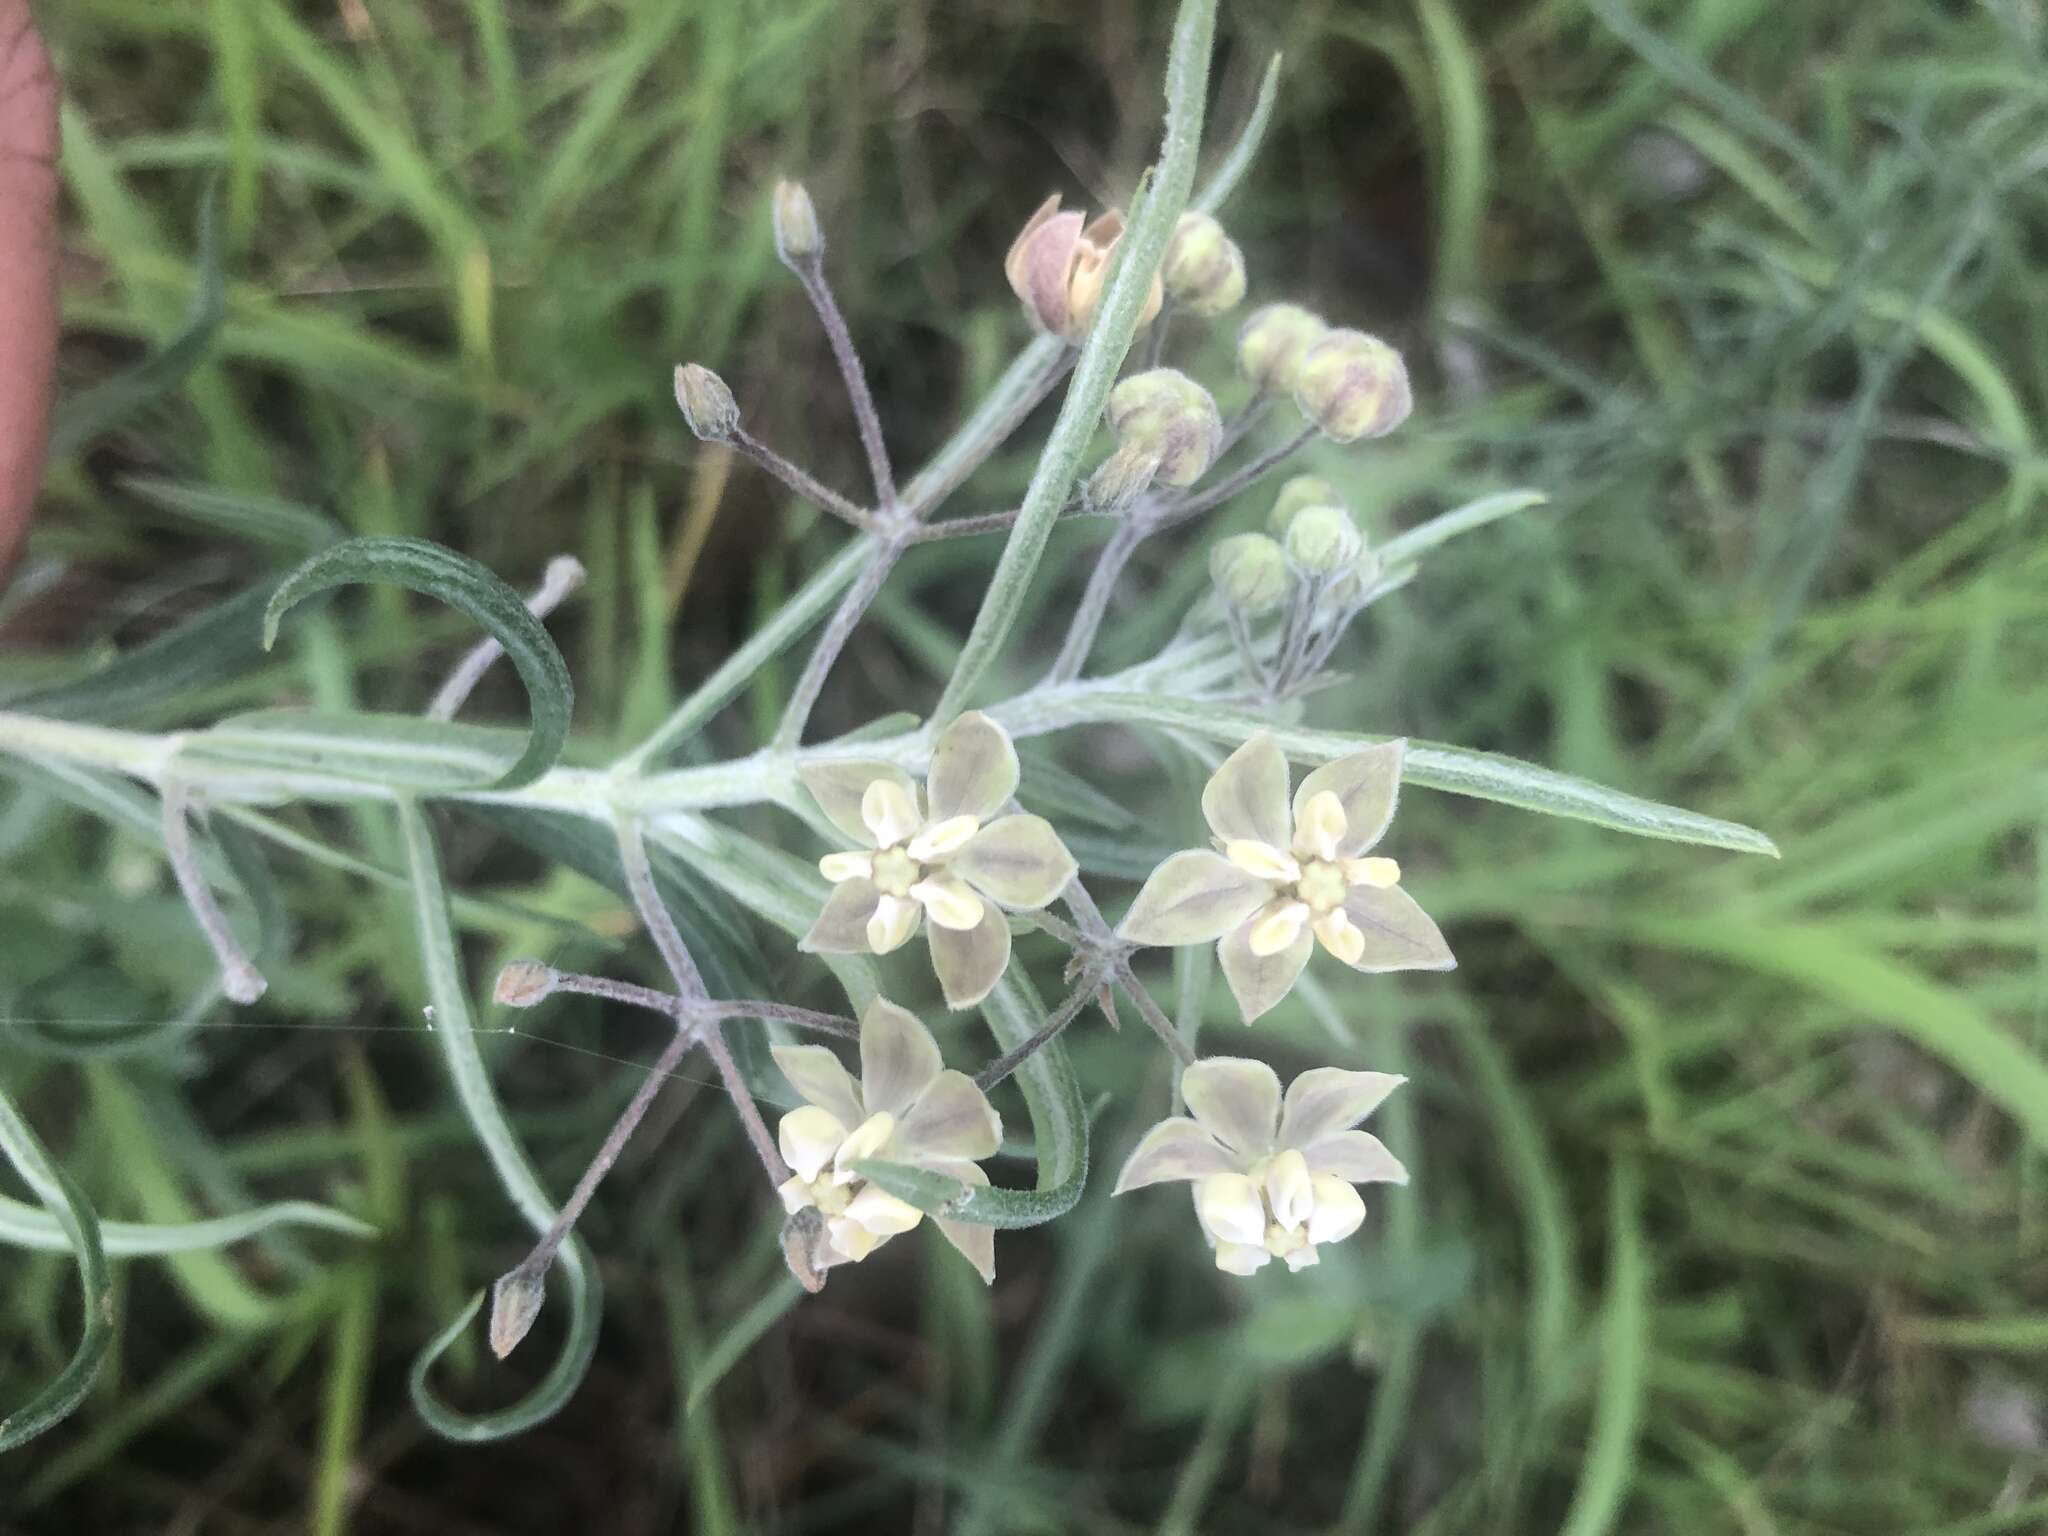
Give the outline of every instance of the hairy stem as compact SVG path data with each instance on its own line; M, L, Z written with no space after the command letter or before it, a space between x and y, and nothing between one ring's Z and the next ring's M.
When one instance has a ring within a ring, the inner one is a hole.
M864 531L874 531L874 519L871 513L855 504L848 498L824 485L809 473L746 432L736 428L725 441L780 481L800 498Z
M1146 1022L1183 1067L1193 1064L1197 1058L1174 1024L1152 998L1148 990L1125 962L1115 967L1114 978L1120 990L1128 996Z
M1054 663L1044 679L1043 686L1054 686L1072 681L1078 677L1089 656L1120 577L1141 542L1150 534L1154 525L1148 519L1130 515L1118 527L1098 557Z
M718 1019L747 1018L778 1022L850 1039L858 1039L858 1024L851 1018L764 1000L687 1000L677 995L599 975L550 970L552 989L575 994L593 996L656 1012L684 1022Z
M844 595L820 637L794 687L787 706L770 745L771 752L792 751L800 744L807 722L832 669L900 557L901 544L887 540L878 547L868 565Z
M879 507L886 512L897 506L897 492L880 422L858 354L823 269L822 257L816 255L791 263L821 322L845 385L869 465Z
M1091 970L1085 973L1069 996L1050 1015L1045 1025L1017 1046L984 1067L974 1078L975 1085L985 1092L1006 1079L1041 1049L1057 1037L1082 1011L1103 978L1099 972Z
M162 786L163 835L167 853L179 888L213 951L222 970L222 989L233 1002L245 1005L253 1003L267 990L267 982L237 942L222 910L205 881L191 843L186 790L174 782Z
M461 660L425 710L426 719L451 720L493 664L503 655L504 647L494 636L478 642ZM526 600L527 609L537 618L545 618L583 584L586 572L580 561L565 554L550 561L539 584Z
M1167 510L1162 519L1163 525L1178 524L1227 502L1293 456L1316 435L1318 429L1311 425L1302 428L1290 438L1260 454L1221 480Z

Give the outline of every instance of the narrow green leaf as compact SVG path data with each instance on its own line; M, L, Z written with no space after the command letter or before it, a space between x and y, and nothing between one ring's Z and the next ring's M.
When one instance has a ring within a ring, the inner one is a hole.
M66 400L57 407L51 429L49 457L58 460L179 386L206 354L221 324L225 310L216 195L210 184L201 200L198 223L196 265L198 283L182 327L164 347L136 365Z
M1549 497L1533 490L1515 490L1482 497L1431 519L1387 541L1376 550L1383 566L1390 569L1419 560L1423 554L1450 539L1519 512L1547 504Z
M285 779L300 798L446 794L498 784L521 753L521 736L514 730L431 720L411 715L278 708L235 715L185 739L174 760L177 775L228 799L245 780L254 794Z
M1282 65L1282 55L1276 52L1271 58L1265 71L1251 112L1230 152L1214 171L1209 181L1191 204L1196 210L1213 214L1228 200L1254 163L1273 115Z
M274 643L281 615L310 594L350 583L384 581L443 600L471 617L503 645L528 692L531 715L527 749L493 787L506 790L530 783L554 764L567 740L574 692L567 667L548 632L528 610L520 594L479 563L425 540L379 535L350 540L316 554L290 573L272 596L263 617L263 643L266 650Z
M1410 739L1404 758L1403 782L1602 826L1642 836L1778 857L1777 847L1766 835L1745 826L1654 802L1505 756ZM997 705L989 712L1018 734L1104 721L1155 725L1235 744L1262 730L1272 734L1291 758L1308 763L1327 762L1388 738L1283 725L1230 706L1158 695L1084 691L1061 701L1055 723L1034 715L1026 732L1012 716L1023 712Z
M1108 285L1058 414L959 660L933 715L934 726L942 726L963 711L1021 615L1030 583L1101 418L1105 403L1135 336L1154 273L1190 194L1201 137L1214 22L1215 0L1183 0L1168 60L1164 143L1160 159L1134 206Z
M413 888L415 925L435 1014L433 1031L459 1101L510 1200L537 1234L546 1232L557 1212L506 1118L476 1044L467 986L450 922L446 889L433 836L417 803L400 800L399 817ZM562 1350L541 1381L519 1402L494 1412L468 1415L446 1406L435 1394L427 1378L434 1364L477 1315L487 1294L479 1289L465 1310L426 1345L414 1361L409 1380L416 1411L440 1434L459 1441L495 1440L522 1432L556 1413L580 1385L595 1353L602 1302L601 1284L591 1255L580 1237L572 1237L559 1252L558 1265L568 1291L570 1322Z
M1587 1444L1581 1461L1579 1479L1562 1527L1562 1536L1602 1536L1617 1525L1632 1479L1644 1405L1649 1341L1650 1268L1641 1225L1641 1175L1634 1159L1624 1159L1615 1166L1610 1201L1608 1282L1604 1308L1601 1372Z
M66 1368L27 1403L0 1417L0 1452L14 1449L62 1421L73 1412L89 1390L107 1355L113 1336L113 1293L97 1215L79 1188L50 1155L6 1093L0 1091L0 1149L39 1199L64 1235L76 1259L83 1296L83 1324L80 1339Z
M100 1223L104 1254L110 1258L151 1257L223 1247L284 1227L325 1230L364 1240L377 1237L377 1228L340 1210L303 1200L271 1203L228 1216L184 1223L142 1223L111 1221ZM0 1243L33 1251L75 1252L66 1225L48 1212L0 1196Z
M280 498L251 495L213 487L189 485L153 476L134 475L121 478L121 486L146 502L210 530L249 543L303 557L335 544L344 536L338 523L314 508Z

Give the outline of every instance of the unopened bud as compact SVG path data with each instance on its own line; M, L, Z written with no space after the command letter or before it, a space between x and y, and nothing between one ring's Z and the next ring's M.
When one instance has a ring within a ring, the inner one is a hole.
M1325 588L1325 599L1331 607L1339 610L1348 609L1379 581L1383 566L1377 553L1367 548L1362 550L1346 568L1328 582Z
M718 375L700 365L692 363L677 367L674 378L676 399L692 431L699 439L709 442L728 441L739 426L739 411L730 389Z
M1110 393L1106 414L1121 446L1140 454L1157 454L1159 461L1155 476L1164 484L1180 487L1191 485L1207 472L1222 444L1221 415L1208 391L1175 369L1153 369L1122 380Z
M1113 514L1121 513L1145 491L1156 477L1162 460L1161 452L1124 444L1113 451L1090 477L1084 489L1084 499L1089 509L1095 512Z
M1325 479L1311 475L1298 475L1283 483L1268 517L1268 530L1276 536L1283 536L1295 515L1306 506L1342 505L1334 489Z
M1215 218L1207 213L1190 212L1182 214L1162 260L1161 275L1165 293L1196 316L1214 317L1236 306L1242 299L1247 286L1242 253Z
M499 1277L494 1284L488 1334L491 1349L498 1359L505 1359L528 1333L539 1315L545 1296L543 1271L522 1266Z
M826 1269L819 1261L819 1249L824 1240L823 1220L816 1208L806 1207L792 1214L785 1222L779 1237L789 1271L807 1293L816 1294L823 1290L826 1282Z
M1357 330L1334 330L1313 345L1302 360L1294 388L1297 406L1327 437L1339 443L1386 435L1408 417L1413 404L1406 368L1399 352L1379 339Z
M507 964L501 971L495 985L494 998L500 1005L522 1009L534 1006L552 993L558 981L558 975L552 968L533 960L519 960Z
M812 199L803 184L783 179L775 185L772 200L773 231L778 257L787 265L794 267L818 258L823 252L823 239Z
M1282 546L1266 535L1253 533L1232 536L1219 541L1210 552L1210 573L1216 589L1227 604L1253 616L1274 610L1286 599L1293 579Z
M1248 317L1238 336L1238 361L1241 373L1262 391L1274 393L1293 392L1305 353L1329 330L1325 323L1310 311L1292 304L1272 304L1261 308Z
M1285 543L1286 553L1299 569L1312 576L1331 576L1348 566L1363 550L1363 539L1347 512L1341 507L1325 505L1302 508L1287 527Z

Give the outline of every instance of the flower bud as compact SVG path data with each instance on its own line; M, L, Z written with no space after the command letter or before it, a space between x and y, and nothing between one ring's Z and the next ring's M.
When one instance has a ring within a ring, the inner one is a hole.
M1005 259L1005 275L1036 328L1076 343L1084 336L1098 308L1112 256L1123 233L1122 214L1112 210L1087 223L1078 211L1062 211L1057 193L1038 208L1013 243ZM1158 312L1164 295L1156 273L1138 324L1148 323Z
M709 442L727 441L739 427L739 411L730 389L718 375L700 365L693 363L677 367L674 378L676 399L692 431L699 439Z
M1342 505L1334 489L1325 479L1310 474L1291 477L1281 488L1268 517L1268 530L1276 536L1283 536L1295 515L1306 506Z
M489 1321L489 1342L494 1355L501 1360L509 1356L530 1330L544 1303L544 1271L521 1267L499 1277L493 1286L491 1315Z
M772 201L773 232L778 256L785 264L793 267L818 258L823 252L823 241L813 202L803 184L782 179L775 185Z
M1332 330L1314 344L1302 360L1294 386L1296 405L1326 436L1339 443L1386 435L1407 418L1413 405L1407 372L1400 353L1377 338L1355 330Z
M1176 370L1161 368L1134 375L1122 380L1110 393L1106 413L1120 445L1137 453L1156 454L1159 460L1156 477L1165 484L1180 487L1191 485L1207 471L1221 447L1222 427L1219 411L1207 390Z
M1323 596L1330 607L1340 610L1349 608L1377 583L1382 573L1382 563L1377 553L1365 547L1350 564L1326 584Z
M1226 236L1216 218L1203 212L1183 213L1169 242L1162 262L1161 273L1165 293L1196 316L1213 317L1232 308L1243 299L1247 282L1241 250Z
M1330 576L1348 566L1363 550L1363 539L1347 512L1341 507L1325 505L1302 508L1292 519L1286 531L1285 552L1298 568L1311 576Z
M1311 312L1297 305L1272 303L1252 313L1238 334L1238 361L1241 372L1263 392L1286 393L1293 392L1304 355L1329 330L1325 323Z
M1210 570L1213 583L1225 602L1248 615L1258 615L1275 609L1287 598L1292 578L1282 546L1266 535L1253 533L1233 536L1219 541L1210 552Z
M555 989L558 975L553 969L537 961L519 960L507 964L501 971L495 985L494 998L500 1005L522 1009L535 1006Z
M1131 445L1122 445L1112 452L1089 478L1083 492L1086 505L1093 512L1120 514L1145 491L1156 477L1163 457L1158 451Z

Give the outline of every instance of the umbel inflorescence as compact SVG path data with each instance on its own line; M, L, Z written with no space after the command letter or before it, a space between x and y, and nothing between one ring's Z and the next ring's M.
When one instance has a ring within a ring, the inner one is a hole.
M1174 1060L1179 1105L1135 1144L1115 1190L1188 1182L1200 1241L1224 1274L1309 1267L1366 1221L1359 1185L1407 1181L1397 1158L1359 1124L1402 1080L1351 1066L1310 1066L1286 1088L1260 1059L1198 1052L1199 986L1170 1019L1137 969L1152 948L1214 949L1240 1024L1251 1027L1289 995L1317 951L1356 974L1450 969L1451 949L1408 889L1396 812L1404 783L1471 795L1651 836L1770 852L1760 834L1480 752L1364 734L1334 706L1325 730L1301 725L1306 696L1327 686L1346 630L1447 539L1542 502L1530 492L1493 493L1373 544L1326 476L1272 477L1312 447L1334 474L1346 449L1396 432L1413 408L1410 378L1393 346L1287 301L1242 310L1253 284L1217 211L1248 163L1264 108L1213 183L1193 197L1210 8L1190 0L1176 33L1167 142L1130 213L1083 214L1051 198L1028 217L1001 267L1033 338L930 463L900 482L854 342L827 280L824 228L806 191L786 182L771 197L776 250L812 301L852 407L872 495L856 500L754 436L735 392L701 363L676 369L675 398L697 437L754 464L852 530L842 549L640 743L606 768L565 767L571 677L541 620L574 590L580 569L560 560L528 599L464 556L415 539L341 539L283 577L269 597L264 637L306 596L349 582L390 581L454 604L488 630L420 717L278 708L160 735L0 711L0 752L124 807L135 779L159 794L163 848L220 968L220 995L253 1005L265 980L218 896L274 844L303 851L308 839L274 814L289 803L345 803L394 813L439 1048L456 1098L537 1244L494 1288L488 1338L500 1356L518 1346L561 1277L571 1312L561 1358L524 1400L491 1414L466 1415L438 1399L429 1368L481 1308L482 1297L420 1353L414 1399L434 1427L464 1439L516 1432L560 1407L592 1358L600 1303L596 1268L573 1228L667 1079L692 1052L709 1060L751 1145L791 1270L811 1290L929 1222L988 1281L996 1274L996 1232L1050 1221L1073 1207L1087 1178L1090 1113L1061 1035L1093 1009L1113 1025L1127 1004ZM661 988L517 960L497 977L497 1004L527 1010L569 991L663 1014L673 1034L566 1200L557 1206L518 1145L481 1055L428 803L472 813L620 890L661 958ZM923 720L812 743L806 728L844 650L906 551L921 542L1003 536L950 678ZM1210 845L1174 853L1111 902L1117 861L1088 866L1072 812L1094 760L1084 736L1062 769L1020 763L1017 741L1105 725L1147 732L1163 754L1198 760L1207 786L1184 806L1158 781L1128 820L1156 836L1206 822ZM1148 540L1244 510L1255 527L1186 541L1211 583L1164 645L1120 672L1084 676L1133 554ZM715 998L697 959L706 938L684 906L726 905L782 935L792 989L837 983L847 1012L772 998ZM1017 635L1055 523L1097 527L1078 597L1058 603L1036 683L992 691L993 663ZM744 757L677 765L678 752L768 663L817 628L778 724ZM109 1304L92 1212L0 1100L0 1143L70 1237L95 1304ZM1059 412L1019 506L945 517L951 499L1065 381ZM527 737L456 722L472 688L501 657L516 669L531 705ZM1013 1080L1026 1112L1036 1188L1020 1187L991 1092ZM1171 361L1203 352L1221 327L1234 344L1236 378L1205 386ZM758 838L718 813L747 805L780 808L785 846ZM974 1009L1001 1050L972 1070L946 1064L969 1055ZM59 1396L91 1376L96 1329ZM1055 974L1064 992L1048 1006L1037 982Z

